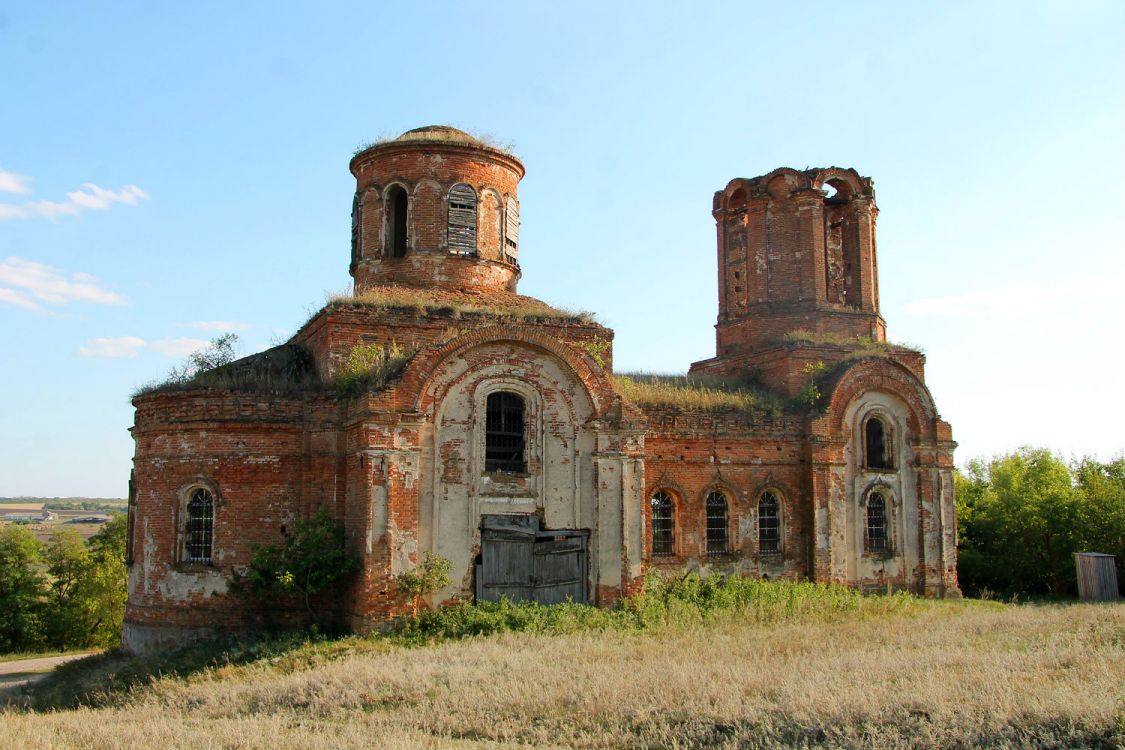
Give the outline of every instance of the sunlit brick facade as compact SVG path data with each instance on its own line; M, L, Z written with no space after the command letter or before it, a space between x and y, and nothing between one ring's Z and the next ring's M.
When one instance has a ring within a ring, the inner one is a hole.
M343 589L316 599L316 609L357 630L381 627L407 607L394 582L430 552L453 561L453 583L429 602L501 596L611 604L634 589L646 569L736 572L755 576L840 582L869 589L899 588L931 596L956 595L951 436L923 382L923 354L887 344L879 308L873 183L850 169L777 170L761 178L734 180L713 199L718 235L719 308L716 357L690 366L694 376L750 383L772 398L769 408L719 409L627 401L612 374L612 330L516 294L520 268L518 184L525 170L515 157L451 128L427 127L365 149L350 162L356 181L350 267L357 296L328 304L285 344L228 366L225 385L158 389L136 398L135 453L130 509L130 586L123 645L134 652L270 622L302 622L303 612L293 602L252 603L231 586L250 561L251 545L280 543L299 519L324 506L342 523L361 570ZM340 389L340 373L358 353L375 350L402 364L354 393Z

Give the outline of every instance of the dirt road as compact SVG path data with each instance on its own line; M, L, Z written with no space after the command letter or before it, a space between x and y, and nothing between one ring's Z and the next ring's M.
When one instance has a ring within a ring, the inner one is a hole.
M98 652L85 652L79 653L4 662L0 662L0 688L19 687L42 677L59 665Z

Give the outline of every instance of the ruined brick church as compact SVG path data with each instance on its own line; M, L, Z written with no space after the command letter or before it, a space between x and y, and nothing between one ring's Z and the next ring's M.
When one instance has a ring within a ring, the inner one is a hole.
M929 596L957 596L952 437L925 384L921 352L887 343L879 303L873 182L851 169L777 169L761 177L733 180L714 196L718 269L716 356L690 365L690 377L661 380L660 393L684 391L678 401L646 396L645 384L614 377L611 329L516 293L521 273L518 186L525 168L514 156L450 127L422 127L360 151L349 163L357 184L353 205L350 267L355 294L329 302L283 345L225 366L222 379L151 390L135 398L134 465L129 508L129 590L123 645L140 652L255 624L255 615L230 584L250 560L251 545L279 544L299 520L324 506L339 520L361 568L345 587L317 604L356 631L377 628L407 608L395 580L431 553L453 561L453 582L429 604L463 598L612 603L631 592L647 569L716 571L762 577L837 582L866 589L903 589ZM754 399L694 403L690 394L701 386Z

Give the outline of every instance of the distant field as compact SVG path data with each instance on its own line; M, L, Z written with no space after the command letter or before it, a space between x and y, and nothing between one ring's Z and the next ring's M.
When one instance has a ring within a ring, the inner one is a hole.
M245 664L202 671L187 678L155 677L103 707L40 713L0 712L0 748L236 747L255 748L408 748L579 747L583 748L922 747L1121 747L1125 742L1125 605L989 605L969 603L925 603L890 615L861 614L845 621L756 625L734 619L646 632L588 631L562 635L505 634L407 649L381 640L354 638L318 644ZM127 662L103 658L66 674L66 680L106 680Z
M87 539L97 533L103 524L81 524L71 523L72 519L92 517L110 517L110 512L75 509L73 510L52 510L56 518L48 522L23 524L24 528L31 530L41 541L47 541L56 530L65 529L76 531ZM13 503L6 503L0 506L0 522L4 522L7 515L40 511L43 504L25 503L21 504ZM123 512L127 509L123 504L117 512Z

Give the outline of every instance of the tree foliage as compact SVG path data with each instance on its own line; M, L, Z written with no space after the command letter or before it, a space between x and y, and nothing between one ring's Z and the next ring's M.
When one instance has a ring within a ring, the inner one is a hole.
M986 592L1002 594L1072 594L1076 592L1074 553L1095 551L1116 555L1119 582L1125 579L1125 456L1105 464L1089 457L1070 465L1044 449L1023 448L1015 452L986 461L974 459L956 479L959 544L959 578L967 594L976 595Z
M38 650L44 643L42 628L43 602L46 591L46 582L40 571L41 553L40 544L32 532L24 528L10 524L0 525L0 652Z
M310 516L297 522L293 532L279 545L251 545L251 562L245 578L251 592L263 596L279 593L296 593L302 596L306 609L311 613L311 596L331 586L358 569L359 561L347 554L344 529L332 516L326 508L322 507Z
M126 598L126 569L124 561L126 522L124 515L115 515L87 542L74 530L59 529L44 546L29 530L10 525L0 526L0 652L113 646L120 637Z

